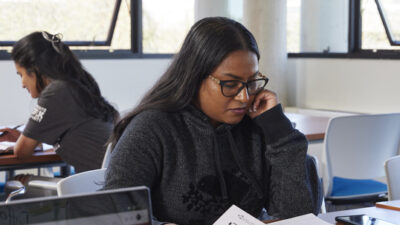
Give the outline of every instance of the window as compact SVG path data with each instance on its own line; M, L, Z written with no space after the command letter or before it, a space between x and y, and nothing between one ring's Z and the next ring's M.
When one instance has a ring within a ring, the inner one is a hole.
M288 52L295 53L305 52L320 53L343 53L348 51L348 12L349 0L321 1L299 0L287 0L287 46Z
M174 53L178 51L187 33L194 22L194 0L145 0L142 2L143 10L143 53Z
M0 44L1 50L11 51L12 45L15 41L32 32L45 30L51 33L61 33L64 41L74 49L88 50L101 49L110 51L123 49L130 50L130 1L124 0L87 0L83 1L73 0L0 0L0 6L1 10L0 19Z
M362 0L361 5L362 27L362 49L369 49L376 50L380 49L393 50L399 50L400 40L400 2L397 0L382 0L378 1L366 0Z
M10 60L10 52L14 43L31 32L44 30L54 34L60 32L63 36L62 40L70 46L80 58L121 58L144 57L170 57L178 51L187 33L194 22L194 17L196 1L201 4L201 0L69 0L0 0L0 59ZM241 22L243 15L243 0L227 0L223 2L227 10L227 16Z
M182 44L184 39L190 28L194 24L195 16L195 10L196 4L204 4L199 0L146 0L142 1L143 39L143 54L169 54L177 52ZM225 10L224 15L241 22L243 15L243 0L225 0L217 3ZM205 4L210 4L208 0ZM214 5L213 8L218 7Z
M289 53L289 57L345 57L368 58L400 58L400 24L400 1L396 0L345 0L325 1L303 0L287 0L287 49Z

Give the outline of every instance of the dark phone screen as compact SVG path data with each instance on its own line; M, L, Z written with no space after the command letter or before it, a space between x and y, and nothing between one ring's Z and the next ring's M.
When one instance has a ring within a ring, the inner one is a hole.
M345 224L356 225L396 225L376 218L370 217L366 215L352 215L350 216L339 216L334 219L337 221Z

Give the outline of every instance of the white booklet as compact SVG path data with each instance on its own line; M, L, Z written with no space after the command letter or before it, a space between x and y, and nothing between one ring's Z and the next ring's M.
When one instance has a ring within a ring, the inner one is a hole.
M0 142L0 150L6 150L14 146L15 144L15 142L14 142L2 141L4 142Z
M266 225L259 220L238 207L233 205L212 225ZM309 213L311 214L306 214L301 216L295 217L288 219L275 222L268 224L279 225L311 225L309 224L316 225L333 225L324 221L313 214Z
M3 141L4 142L0 142L0 154L12 154L13 152L13 150L12 150L16 143L17 142L13 142ZM34 151L44 151L53 149L53 147L54 146L43 143L37 146Z

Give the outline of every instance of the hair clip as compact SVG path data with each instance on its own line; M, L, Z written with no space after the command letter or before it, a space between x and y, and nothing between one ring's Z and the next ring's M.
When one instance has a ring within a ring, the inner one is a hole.
M56 44L61 42L61 40L63 37L64 36L60 33L58 33L54 35L52 35L44 31L42 31L42 35L44 39L52 43L52 45L55 51L59 53L60 55L61 53L60 49L56 46Z

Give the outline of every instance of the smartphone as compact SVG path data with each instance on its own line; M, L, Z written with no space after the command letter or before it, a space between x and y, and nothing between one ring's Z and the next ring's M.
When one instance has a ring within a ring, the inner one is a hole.
M355 215L343 216L339 216L335 217L335 219L336 221L346 225L397 225L383 220L367 216L368 215L362 214L360 215Z

